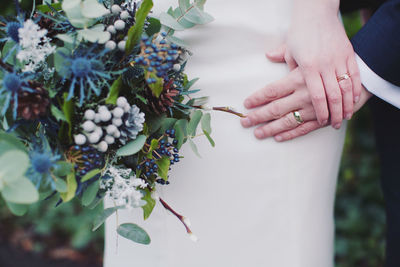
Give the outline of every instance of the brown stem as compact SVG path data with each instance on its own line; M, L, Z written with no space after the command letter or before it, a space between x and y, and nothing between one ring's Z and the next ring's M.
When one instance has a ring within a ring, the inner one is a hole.
M166 210L167 209L169 211L179 219L182 223L186 229L186 230L188 234L192 234L192 232L189 227L185 221L183 216L179 214L174 210L161 198L159 198L159 200Z
M233 114L242 118L247 117L243 114L235 111L231 108L229 107L212 107L212 110L216 111L220 111L229 113ZM192 106L199 109L204 109L204 107L202 106Z

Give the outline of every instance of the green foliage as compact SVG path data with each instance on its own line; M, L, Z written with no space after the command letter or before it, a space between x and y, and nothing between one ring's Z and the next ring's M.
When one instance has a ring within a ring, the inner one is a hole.
M138 226L138 225L130 223L126 223L120 225L117 230L118 234L137 243L148 245L146 244L150 244L150 239L149 235L145 232L145 230Z
M117 152L117 156L128 156L133 155L139 152L143 147L146 141L146 136L144 135L139 135L135 140L130 142L124 146L120 148Z

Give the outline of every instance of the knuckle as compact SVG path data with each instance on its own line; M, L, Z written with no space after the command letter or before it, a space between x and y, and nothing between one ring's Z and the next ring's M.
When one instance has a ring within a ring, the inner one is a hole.
M308 129L305 127L300 127L302 126L298 127L297 132L298 136L302 136L307 134L308 133Z
M281 117L281 109L279 105L274 102L270 104L269 111L272 117L276 119Z
M328 96L329 102L334 105L341 104L342 100L342 96L338 94L335 94Z
M294 124L292 117L293 116L288 115L288 116L283 117L282 122L284 127L287 128L292 128Z
M340 84L339 82L341 90L346 93L349 92L353 91L352 90L352 84L350 80L343 80L345 81L341 81Z
M311 98L314 103L316 103L320 104L325 102L326 100L324 95L320 94L314 94L316 95L312 95Z
M263 97L267 99L274 99L278 97L278 92L276 88L272 87L266 87L263 92Z

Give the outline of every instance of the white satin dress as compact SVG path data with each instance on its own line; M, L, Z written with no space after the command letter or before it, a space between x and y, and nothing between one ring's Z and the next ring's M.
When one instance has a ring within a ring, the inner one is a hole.
M345 127L338 131L328 127L287 143L277 143L272 139L262 141L256 140L251 129L242 129L238 117L225 113L212 113L213 136L217 147L212 148L204 136L195 141L203 158L198 158L188 146L181 151L185 158L178 164L174 165L170 180L171 184L162 188L160 196L177 211L189 218L192 223L191 229L199 238L197 243L189 239L182 224L158 203L149 219L143 222L141 209L119 212L119 223L133 222L142 226L152 238L152 243L147 246L136 244L121 237L117 240L115 216L107 219L104 267L333 267L334 226L333 211L336 182L345 134ZM215 22L189 30L179 35L190 44L194 54L187 65L187 72L192 78L201 77L195 88L202 88L201 94L210 96L210 106L231 106L244 113L243 101L249 94L286 75L288 71L284 64L274 64L265 59L265 52L281 43L290 23L292 0L209 0L204 9L215 17ZM154 0L156 12L178 4L177 0Z

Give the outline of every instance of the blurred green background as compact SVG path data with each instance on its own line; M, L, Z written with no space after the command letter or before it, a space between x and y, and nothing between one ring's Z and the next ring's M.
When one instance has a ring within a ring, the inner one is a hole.
M384 226L385 218L383 204L383 199L379 183L379 167L375 147L371 118L368 107L364 107L349 124L338 184L335 213L336 221L336 267L378 267L383 266L384 249ZM1 260L1 250L8 250L10 245L19 250L24 249L29 255L34 254L44 261L51 259L66 259L71 262L79 262L84 265L74 265L75 267L82 266L101 266L101 262L103 247L103 229L91 233L91 214L96 211L87 210L83 212L79 204L75 202L64 204L54 209L54 202L50 201L34 206L25 217L14 217L6 210L4 202L0 202L0 265L3 266ZM357 12L343 17L347 32L351 37L361 26L360 18ZM13 3L9 0L0 0L0 15L13 14ZM28 9L32 1L23 1L24 8ZM22 266L36 266L28 263ZM48 266L44 264L38 266Z

